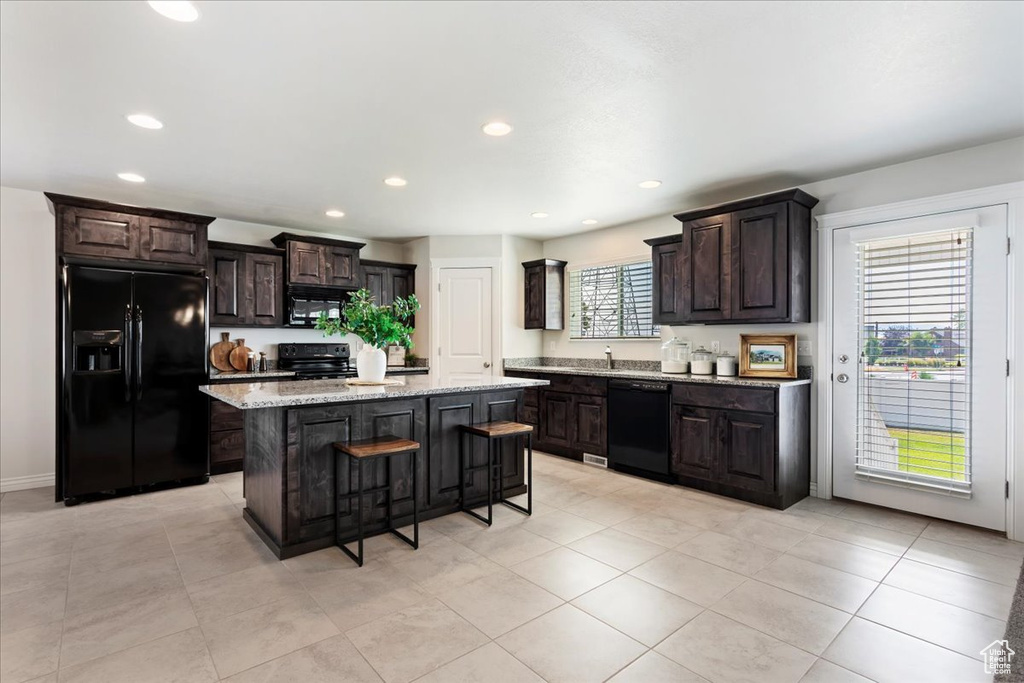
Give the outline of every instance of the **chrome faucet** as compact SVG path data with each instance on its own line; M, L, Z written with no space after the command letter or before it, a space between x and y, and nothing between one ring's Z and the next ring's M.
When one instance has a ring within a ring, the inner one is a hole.
M606 357L606 367L609 371L613 368L612 353L610 346L606 346L606 348L604 352Z

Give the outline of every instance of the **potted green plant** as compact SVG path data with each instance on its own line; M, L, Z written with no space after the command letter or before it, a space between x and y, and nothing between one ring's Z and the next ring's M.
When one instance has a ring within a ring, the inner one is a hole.
M317 321L316 328L324 332L325 336L351 334L360 338L364 343L356 358L358 376L362 381L383 382L387 367L387 356L385 350L388 346L397 344L409 349L413 346L411 335L415 329L405 324L420 308L420 303L414 294L404 298L397 297L391 305L378 305L368 289L360 289L350 295L349 302L342 308L340 318L332 318L323 313Z

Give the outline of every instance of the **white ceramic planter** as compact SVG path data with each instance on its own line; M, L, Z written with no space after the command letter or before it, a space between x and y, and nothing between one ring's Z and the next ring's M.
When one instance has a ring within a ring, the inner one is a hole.
M368 344L364 344L357 355L357 373L360 380L372 382L383 382L387 368L387 355L384 350L373 347Z

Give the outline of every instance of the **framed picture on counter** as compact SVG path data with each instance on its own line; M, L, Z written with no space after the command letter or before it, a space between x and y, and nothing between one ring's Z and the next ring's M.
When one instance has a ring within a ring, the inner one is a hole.
M387 348L387 367L404 367L405 365L406 348L400 345L392 345Z
M797 377L796 352L797 338L795 334L780 335L758 334L740 334L740 376L745 377L792 379Z

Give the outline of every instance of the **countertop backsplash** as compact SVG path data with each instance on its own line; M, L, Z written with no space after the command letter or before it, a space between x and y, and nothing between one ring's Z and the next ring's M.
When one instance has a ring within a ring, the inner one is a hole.
M211 345L219 341L222 332L228 332L232 341L240 338L245 340L245 345L258 354L262 351L267 353L267 359L277 359L277 344L282 343L322 343L345 342L350 344L351 352L353 359L364 344L359 338L353 335L347 335L343 337L325 337L322 331L308 328L263 327L257 328L222 327L210 326L209 339Z

